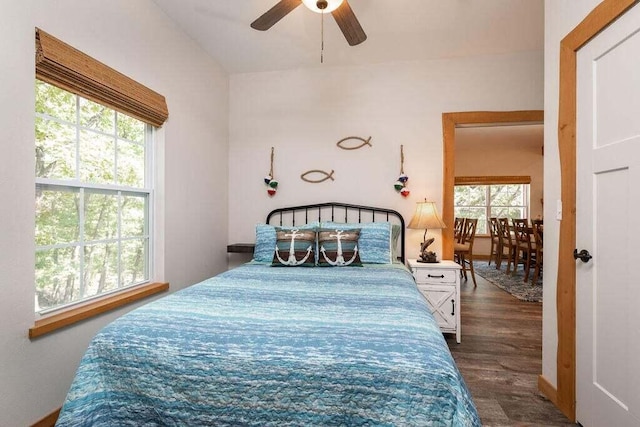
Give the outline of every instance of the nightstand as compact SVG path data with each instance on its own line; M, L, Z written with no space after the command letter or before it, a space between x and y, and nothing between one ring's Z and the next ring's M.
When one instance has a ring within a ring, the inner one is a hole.
M457 343L461 343L460 310L460 265L452 261L443 261L436 263L424 263L418 262L414 259L409 259L408 264L413 274L419 289L427 301L435 318L438 325L443 333L455 333Z

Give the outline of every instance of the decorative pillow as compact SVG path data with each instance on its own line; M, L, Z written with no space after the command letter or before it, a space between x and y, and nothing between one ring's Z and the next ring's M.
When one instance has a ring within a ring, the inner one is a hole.
M276 243L276 238L275 227L267 224L256 224L256 236L254 252L254 261L259 262L272 262Z
M367 263L388 264L393 262L392 255L391 223L390 222L350 223L321 222L321 228L344 230L360 228L359 247L359 255L362 263Z
M297 266L308 267L314 267L316 260L315 252L316 246L316 234L315 230L308 230L295 228L291 229L276 227L276 240L275 251L272 263L273 266L286 266L293 267Z
M254 253L254 262L272 263L274 256L274 251L276 244L276 226L265 224L256 224L256 235ZM310 229L314 230L319 226L319 222L316 221L311 223L297 227L299 229ZM284 229L290 230L294 227L280 227Z
M391 244L392 256L392 262L396 262L398 260L398 256L400 256L400 254L398 242L401 232L402 228L401 225L397 224L393 224L392 227L392 240Z
M363 266L359 255L358 242L360 234L360 229L348 229L344 230L328 229L320 229L318 232L318 247L319 249L317 266L335 266L339 267L346 266Z

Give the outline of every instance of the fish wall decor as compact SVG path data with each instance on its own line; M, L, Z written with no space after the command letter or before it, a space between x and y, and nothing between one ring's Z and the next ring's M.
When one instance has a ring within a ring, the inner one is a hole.
M359 137L355 136L351 136L342 139L335 144L340 148L346 150L356 150L368 145L368 146L372 147L371 140L371 136L366 139ZM361 143L360 145L350 146L352 144L358 144L356 143L352 143L345 146L344 143L351 140L360 141Z
M334 170L328 173L322 170L314 169L315 170L310 170L301 174L300 178L304 181L311 183L320 183L330 179L334 182ZM316 178L309 178L308 175L317 176Z

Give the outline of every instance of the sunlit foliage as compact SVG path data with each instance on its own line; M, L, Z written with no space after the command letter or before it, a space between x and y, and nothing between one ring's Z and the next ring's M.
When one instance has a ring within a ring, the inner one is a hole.
M493 217L524 218L526 213L527 205L525 184L501 184L499 185L460 185L455 187L454 194L454 214L456 217L471 218L478 218L477 234L488 234L488 218Z
M145 187L146 163L146 126L143 122L49 84L36 80L35 130L36 222L35 226L36 256L36 311L43 310L104 293L148 279L149 232L148 228L149 194Z

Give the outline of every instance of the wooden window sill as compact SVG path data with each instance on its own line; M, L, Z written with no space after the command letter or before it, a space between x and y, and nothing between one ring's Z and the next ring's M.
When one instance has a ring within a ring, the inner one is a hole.
M29 329L29 338L32 339L96 316L101 314L165 291L169 289L169 283L149 283L151 284L142 285L107 297L96 301L90 302L81 306L72 308L60 313L35 321L34 326Z

